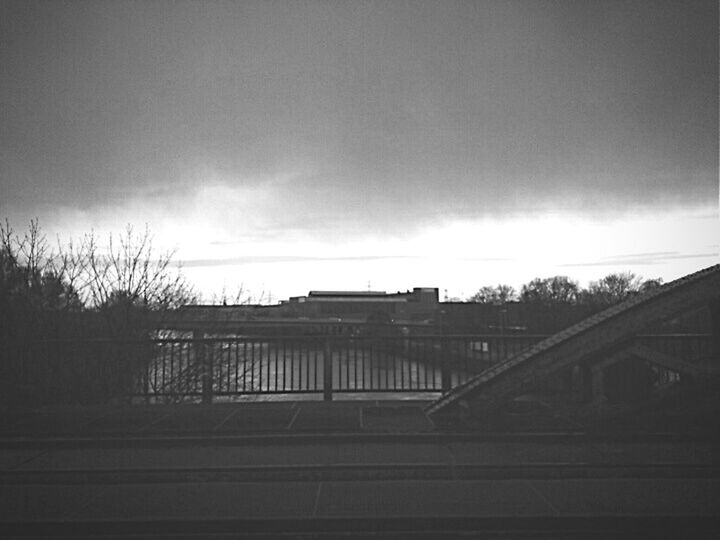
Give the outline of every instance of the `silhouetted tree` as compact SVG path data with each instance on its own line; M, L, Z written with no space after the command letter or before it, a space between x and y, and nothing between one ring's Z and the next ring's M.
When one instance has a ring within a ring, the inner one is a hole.
M471 302L481 303L502 304L507 302L517 300L517 295L515 290L512 286L504 284L500 284L496 286L485 286L480 288L477 293L476 293L467 300Z
M586 290L582 292L580 299L583 303L603 305L611 305L622 301L634 295L651 290L660 286L662 283L662 279L655 279L645 280L633 273L629 272L624 272L620 273L612 273L597 281L591 282Z
M576 303L580 289L578 283L565 276L555 276L547 278L537 278L522 286L520 297L521 302L531 302L548 304L557 303Z
M0 363L0 393L6 398L12 392L11 400L25 399L25 395L72 402L94 402L127 396L153 357L152 342L137 340L148 336L158 322L157 314L194 300L193 291L180 272L171 264L172 253L155 255L147 228L143 234L136 235L130 226L117 242L111 235L107 246L101 249L91 233L78 244L59 245L57 252L51 249L36 220L32 220L27 232L22 235L15 234L7 222L0 226L0 349L6 362ZM81 310L102 317L106 324L72 327L62 324L65 312ZM112 346L104 345L95 338L112 337L118 340ZM30 391L21 390L27 386L35 388ZM62 328L62 334L57 334L55 328ZM60 337L61 341L48 341Z
M78 309L82 306L77 290L65 279L63 269L57 265L57 255L51 250L45 237L40 228L37 220L32 220L26 233L22 236L16 235L7 221L0 225L0 299L8 309L40 312L44 310Z
M178 267L172 265L173 252L155 254L150 233L146 226L143 233L137 235L132 227L128 226L123 234L116 238L110 234L106 248L101 249L93 235L85 238L78 258L82 260L87 286L87 302L104 315L114 336L137 337L150 329L148 318L149 313L160 314L164 311L195 301L196 295Z

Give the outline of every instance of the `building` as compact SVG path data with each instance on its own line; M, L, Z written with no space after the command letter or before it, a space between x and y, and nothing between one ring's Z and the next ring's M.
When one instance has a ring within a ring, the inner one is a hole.
M280 305L286 315L291 316L314 318L334 317L340 319L366 320L371 316L385 315L389 319L395 321L425 321L434 319L439 303L439 288L426 288L416 287L411 291L392 293L381 291L310 291L307 296L292 297Z

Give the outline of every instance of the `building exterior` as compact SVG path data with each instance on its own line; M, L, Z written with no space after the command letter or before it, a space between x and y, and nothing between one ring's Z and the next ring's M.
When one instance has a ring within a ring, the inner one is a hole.
M288 301L281 302L280 306L287 315L312 318L333 317L341 319L366 319L370 316L384 314L392 321L426 321L434 319L439 303L439 295L438 288L424 288L416 287L412 291L392 293L387 293L383 291L310 291L307 296L291 297Z
M391 324L399 326L410 324L426 327L433 325L439 304L438 288L415 288L411 291L391 293L381 291L311 291L305 296L292 297L275 305L186 305L168 315L161 323L161 327L181 331L194 331L218 334L233 333L268 335L342 334L357 335L367 323L386 325Z

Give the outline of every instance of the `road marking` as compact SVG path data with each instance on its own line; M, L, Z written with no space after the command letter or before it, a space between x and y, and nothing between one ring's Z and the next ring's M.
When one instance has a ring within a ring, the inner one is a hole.
M526 483L535 494L557 515L560 515L560 512L550 501L542 492L535 487L531 481L526 481Z
M298 407L297 410L290 421L286 428L286 430L290 430L292 427L296 419L299 415L301 410L301 407Z
M312 515L314 517L316 517L317 512L319 504L322 488L322 482L319 482L317 490L314 505Z
M50 449L44 449L38 453L31 456L25 459L20 462L9 467L5 470L10 471L19 468L40 457L44 455L49 454Z
M222 426L233 416L239 412L239 409L235 409L237 410L234 410L229 414L218 424L213 428L213 431L216 431Z
M148 423L143 425L137 429L131 430L136 433L140 433L151 427L172 416L176 413L176 411L172 411L164 414Z

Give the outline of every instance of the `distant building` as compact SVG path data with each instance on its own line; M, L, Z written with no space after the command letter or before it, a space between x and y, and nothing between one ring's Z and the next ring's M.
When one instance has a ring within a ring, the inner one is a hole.
M275 305L185 305L164 317L162 321L157 321L160 327L182 331L203 331L207 333L234 333L272 335L279 333L284 335L297 334L356 334L365 323L394 323L399 325L422 322L421 326L430 326L434 322L439 304L438 288L415 288L411 291L392 293L381 291L310 291L307 296L292 297Z
M387 293L383 291L310 291L307 296L292 297L288 300L280 303L284 312L291 315L313 318L333 317L354 319L367 317L371 315L381 313L386 314L393 320L413 321L434 319L439 303L439 297L438 288L424 288L416 287L412 291L392 293Z

